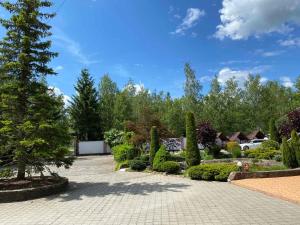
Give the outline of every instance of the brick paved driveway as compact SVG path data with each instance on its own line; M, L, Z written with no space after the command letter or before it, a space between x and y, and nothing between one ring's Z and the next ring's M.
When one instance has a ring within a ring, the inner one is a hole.
M70 177L71 187L69 192L51 197L24 202L0 204L0 224L28 224L32 225L37 224L43 225L52 224L62 225L67 224L150 224L248 224L275 224L279 225L300 224L300 205L277 199L233 185L226 183L192 181L188 179L172 176L155 175L143 173L113 172L112 156L84 157L77 160L72 168L68 171L61 170L61 174Z

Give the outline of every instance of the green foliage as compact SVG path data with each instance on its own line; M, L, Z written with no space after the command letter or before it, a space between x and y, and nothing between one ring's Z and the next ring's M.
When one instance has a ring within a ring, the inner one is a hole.
M296 131L294 129L291 133L291 139L288 143L289 147L289 157L287 157L289 162L288 164L290 168L295 168L299 166L298 163L297 158L297 154L300 150L300 140L298 135Z
M0 155L10 154L14 160L11 162L17 166L17 179L25 179L26 171L31 172L28 168L33 168L34 172L40 173L44 171L46 167L50 165L59 167L64 166L68 168L72 163L73 158L68 156L69 152L68 147L70 143L69 127L66 113L64 109L63 97L55 95L53 88L49 88L46 82L47 76L56 74L49 64L53 58L57 56L57 53L51 51L50 28L52 27L46 23L55 15L50 13L48 8L53 4L49 1L37 1L19 0L10 2L1 0L0 4L9 14L7 19L1 18L0 23L6 30L6 35L0 42Z
M131 137L133 136L133 132L127 132L119 130L113 128L113 129L110 130L104 133L104 139L107 144L111 147L112 147L123 144L129 144L130 142Z
M121 169L124 168L128 168L129 166L129 161L128 160L124 160L126 161L118 162L116 163L115 168L116 171Z
M163 162L160 167L161 170L159 171L165 172L169 174L177 174L180 170L180 166L178 162L170 161L165 161L167 162Z
M155 157L157 150L158 152L159 146L159 137L157 127L153 126L151 129L151 135L150 152L150 165L153 165L153 161Z
M121 144L123 145L118 145L112 148L112 153L113 151L114 158L116 162L123 162L127 160L131 160L138 156L139 155L139 151L132 145L126 144Z
M140 171L144 171L142 170L146 169L147 164L142 160L134 159L130 161L129 160L129 165L132 170Z
M272 149L279 150L280 148L280 144L278 142L271 140L267 140L263 142L262 143L260 147L260 148L265 149Z
M294 150L290 147L289 143L288 143L286 138L284 138L283 137L282 142L280 149L282 153L282 160L284 165L289 168L293 168L297 167L297 162Z
M230 173L238 170L237 166L234 164L217 163L213 163L211 164L204 164L196 166L189 168L187 172L189 177L192 179L197 180L207 180L214 181L212 180L221 181L227 181L227 179Z
M188 167L200 164L200 150L199 152L196 136L196 131L194 114L190 112L186 114L186 160Z
M101 120L99 112L98 97L98 93L94 86L94 81L87 69L81 71L80 77L77 81L75 88L77 94L72 97L71 105L69 109L72 123L72 127L77 135L78 140L83 141L93 141L102 139L103 135L101 127Z
M270 141L273 141L278 143L279 141L280 143L280 137L279 133L275 124L275 119L273 118L271 119L270 119L269 123L269 127ZM279 149L279 145L278 148L275 149Z
M234 149L239 148L240 148L239 144L237 142L233 141L229 141L226 145L226 147L227 151L232 152Z
M273 148L264 148L258 147L260 148L252 149L251 149L244 151L245 156L250 158L261 159L269 159L267 160L274 159L275 155L280 155L281 153L281 152Z
M241 151L240 147L234 147L231 152L232 153L232 157L235 158L240 158L241 156Z
M108 131L113 128L114 124L114 109L116 101L116 96L118 91L117 84L111 80L111 79L108 74L106 74L101 78L99 86L99 105L100 113L102 120L97 123L101 122L101 126L103 130L104 131Z
M184 162L185 161L185 157L179 154L171 154L170 157L170 161L180 162Z
M0 172L0 178L9 178L13 176L14 176L13 170L10 168L3 168L5 169L1 169Z
M282 165L265 166L262 165L252 164L250 167L249 171L251 172L264 171L269 171L280 170L284 170L288 168Z
M162 166L161 168L163 162L169 161L170 157L170 153L166 150L165 146L162 145L158 151L157 152L154 158L153 163L153 170L158 171L162 171Z
M217 158L219 156L221 149L218 145L215 144L208 147L208 153L214 157L215 158Z

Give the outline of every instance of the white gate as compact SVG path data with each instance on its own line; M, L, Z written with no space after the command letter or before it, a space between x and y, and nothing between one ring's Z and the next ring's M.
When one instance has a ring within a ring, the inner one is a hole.
M109 146L103 141L82 141L78 143L78 154L80 155L84 155L101 154L107 154L111 153L111 150Z

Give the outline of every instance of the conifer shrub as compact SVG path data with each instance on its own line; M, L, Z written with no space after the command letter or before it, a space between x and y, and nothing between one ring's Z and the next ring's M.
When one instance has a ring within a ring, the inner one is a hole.
M286 138L283 138L282 143L280 149L282 152L282 157L283 163L286 167L290 168L294 168L298 166L297 165L296 155L293 149L292 147L291 149L291 144L288 143Z
M112 148L112 153L113 151L114 158L116 162L122 162L127 160L131 160L138 156L139 152L133 145L125 144L121 144L123 145L118 145Z
M170 161L165 161L167 162L163 162L161 165L161 172L165 172L169 174L177 174L180 170L180 166L178 162Z
M188 167L193 166L200 164L200 151L199 151L197 142L196 133L195 121L194 114L190 112L188 112L186 116L186 161Z
M170 159L170 153L166 150L165 146L162 145L156 154L153 161L153 169L156 171L160 171L161 173L162 169L162 164Z
M145 162L141 160L137 159L134 159L134 160L129 161L129 165L132 170L141 171L142 171L147 168L145 167L147 166Z

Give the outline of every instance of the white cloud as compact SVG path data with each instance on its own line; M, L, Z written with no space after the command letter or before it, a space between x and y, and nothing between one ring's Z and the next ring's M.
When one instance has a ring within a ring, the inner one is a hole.
M284 53L284 51L282 50L271 51L267 51L260 49L259 49L255 51L255 53L264 57L272 57L280 55Z
M177 26L176 30L173 32L171 32L171 34L175 34L184 35L186 31L196 25L199 19L205 15L205 11L198 8L188 8L187 11L185 18L182 20L181 24Z
M248 80L248 76L251 74L256 74L260 73L264 71L269 67L267 66L260 66L247 70L234 70L230 68L226 67L220 70L217 75L217 78L221 85L225 85L225 84L228 80L233 79L237 82L239 87L243 87L244 83ZM263 83L267 81L268 79L265 77L261 77L261 83Z
M63 100L66 107L70 105L71 97L67 95L64 94L58 87L50 86L49 85L49 89L51 89L54 93L56 96L61 96L61 95L63 96Z
M257 36L255 37L273 32L283 33L287 33L293 30L293 25L300 25L300 0L223 0L223 7L220 11L221 24L217 26L217 30L215 37L222 39L226 37L233 39L233 40L246 39L251 36Z
M280 77L280 80L283 86L288 88L292 88L294 85L293 81L288 77L287 76L284 76Z
M124 87L125 91L127 89L131 90L129 89L134 89L135 91L135 95L139 94L139 93L144 91L147 90L147 91L150 95L151 92L150 91L146 89L145 88L144 84L140 82L139 84L135 84L131 85L130 84Z
M55 44L63 48L76 58L78 62L84 65L89 65L99 63L99 61L95 60L91 60L90 57L83 53L83 52L79 43L69 37L64 33L61 31L57 29L55 29L55 33L53 36L54 40L54 44Z
M280 39L279 43L281 46L290 47L294 47L292 46L299 47L300 47L300 38L289 38L291 39L281 40Z

